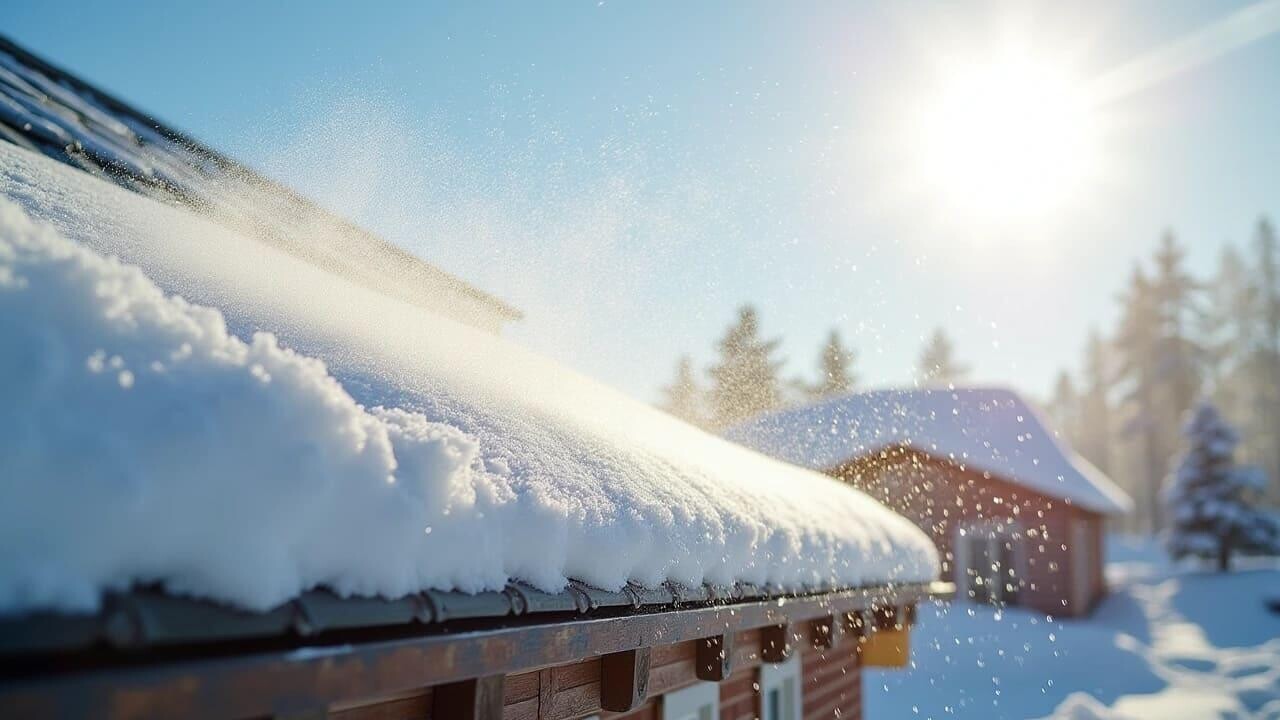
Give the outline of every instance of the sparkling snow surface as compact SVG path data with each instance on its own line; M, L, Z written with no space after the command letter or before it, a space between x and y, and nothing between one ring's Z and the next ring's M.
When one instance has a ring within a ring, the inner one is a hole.
M321 584L343 593L395 596L421 589L495 590L512 578L556 591L571 577L605 589L631 582L769 582L793 588L931 580L939 570L932 544L917 528L865 496L826 477L772 460L694 429L519 347L365 289L184 210L166 207L19 148L0 143L0 486L0 611L94 608L103 590L145 580L257 610Z
M725 436L775 457L815 470L826 470L892 446L904 446L981 471L994 473L1053 497L1068 499L1080 506L1103 513L1128 512L1132 500L1097 468L1059 443L1037 414L1013 391L997 388L916 389L862 392L795 409L771 413L731 429Z
M1112 591L1087 619L1052 619L1027 611L958 603L920 610L921 621L912 634L912 669L865 672L865 716L869 718L913 718L939 720L1135 720L1280 719L1280 614L1268 611L1265 602L1280 597L1280 568L1275 559L1240 559L1237 572L1219 573L1170 564L1158 541L1113 537L1108 540L1108 579Z

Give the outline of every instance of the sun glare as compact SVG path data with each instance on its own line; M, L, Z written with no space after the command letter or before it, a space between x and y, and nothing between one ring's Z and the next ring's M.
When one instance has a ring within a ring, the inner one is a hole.
M1081 84L1062 69L1023 54L1010 54L986 62L950 65L939 75L938 82L920 103L912 131L918 178L930 189L945 212L1001 221L1037 217L1067 201L1090 172L1094 124Z

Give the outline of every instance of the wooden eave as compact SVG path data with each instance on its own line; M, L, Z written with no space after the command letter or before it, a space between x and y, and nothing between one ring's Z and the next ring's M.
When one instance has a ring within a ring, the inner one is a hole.
M0 708L6 716L38 718L128 717L147 716L206 718L279 716L322 711L333 704L397 694L428 686L453 686L452 701L484 705L502 676L604 656L615 656L610 664L622 685L612 697L643 701L642 667L652 646L723 637L766 627L773 647L759 649L766 662L778 662L790 655L788 637L802 637L813 622L852 634L890 621L909 622L917 602L952 596L952 585L934 582L743 599L692 592L704 598L693 603L586 609L570 617L552 612L482 620L460 620L405 627L400 635L380 638L377 632L335 631L292 640L288 647L238 648L234 643L194 648L197 652L152 647L109 653L95 663L66 663L7 663L0 678ZM725 675L725 668L708 668L706 680ZM807 629L791 635L787 628Z

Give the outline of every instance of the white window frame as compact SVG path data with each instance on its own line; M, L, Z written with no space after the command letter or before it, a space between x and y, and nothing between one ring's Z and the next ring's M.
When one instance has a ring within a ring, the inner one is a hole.
M699 682L691 686L662 695L661 720L703 720L707 717L711 720L718 720L720 711L719 704L720 696L718 684L713 682ZM703 712L708 710L709 714Z
M761 720L803 720L802 707L802 698L803 686L801 680L801 665L798 653L782 663L761 665L759 672ZM782 699L781 714L777 716L773 714L769 699L772 691L777 691ZM786 702L788 698L787 687L788 683L791 687L790 702Z

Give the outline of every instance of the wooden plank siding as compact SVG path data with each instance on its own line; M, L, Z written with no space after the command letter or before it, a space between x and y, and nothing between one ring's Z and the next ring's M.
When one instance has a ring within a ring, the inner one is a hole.
M1091 555L1089 559L1090 583L1087 594L1088 606L1080 610L1087 612L1100 601L1107 591L1105 575L1105 519L1101 516L1078 508L1074 508L1072 522L1081 524L1091 538L1090 547Z
M861 700L862 696L861 668L856 652L850 651L857 641L850 640L834 649L815 649L807 646L801 657L802 667L802 707L804 720L846 720L850 718L856 720L862 716Z
M661 695L696 683L696 648L697 640L656 646L651 649L647 701L627 713L612 713L600 710L601 658L507 676L504 688L503 720L570 720L596 715L605 720L661 720ZM804 720L859 720L861 712L861 680L856 638L846 637L832 649L814 648L813 628L793 628L793 649L801 658ZM761 629L735 633L733 645L733 673L720 684L721 720L752 720L760 715L758 669L762 663ZM378 700L359 707L332 708L328 717L344 720L447 720L433 717L430 687L416 694Z
M940 554L943 580L954 581L955 533L960 524L976 522L1001 523L1019 528L1017 552L1024 562L1018 578L1019 604L1052 615L1081 615L1087 613L1105 591L1101 560L1102 516L988 473L981 472L913 450L890 449L826 471L849 482L913 522L932 537ZM1069 543L1076 523L1086 523L1096 539L1096 559L1086 603L1081 607L1072 606L1072 561ZM958 583L958 597L964 597L965 585Z

